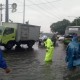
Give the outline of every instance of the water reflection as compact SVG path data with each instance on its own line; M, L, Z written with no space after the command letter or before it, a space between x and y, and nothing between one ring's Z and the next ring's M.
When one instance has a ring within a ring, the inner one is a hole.
M4 55L6 59L9 66L11 67L12 71L9 75L2 73L1 72L0 70L0 75L1 74L0 77L3 79L1 80L53 80L54 79L53 75L54 77L53 73L52 62L50 63L46 63L43 65L41 65L41 64L38 58L37 59L38 53L38 51L33 49L32 51L28 49L24 50L23 49L19 51L12 50L10 51L4 51Z
M10 74L5 74L3 70L1 68L0 71L0 79L5 80L64 80L63 77L64 73L65 75L67 71L65 60L65 49L62 43L59 43L57 47L55 47L55 50L53 58L53 62L44 62L45 53L45 49L44 48L40 48L36 46L38 45L34 45L34 48L31 50L30 50L26 48L16 49L16 50L14 49L9 51L5 50L4 49L4 53L5 59L6 59L9 66L12 70ZM68 77L68 80L75 80L73 79L77 80L77 77L76 79L72 77Z

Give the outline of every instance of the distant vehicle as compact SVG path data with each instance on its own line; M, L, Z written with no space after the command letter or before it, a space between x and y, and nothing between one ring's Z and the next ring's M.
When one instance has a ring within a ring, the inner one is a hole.
M35 40L36 42L39 38L40 32L40 26L36 26L27 24L17 23L3 23L1 27L0 25L0 45L3 45L5 48L10 50L15 44L18 46L20 46L22 44L28 44L26 45L30 48L32 48L33 44L34 46Z
M63 41L64 40L64 36L60 36L58 39L58 41Z
M75 32L78 36L80 41L80 26L69 26L67 27L66 28L65 33L65 37L63 42L65 43L63 44L68 44L71 40L73 36L73 35Z
M80 35L80 26L68 26L67 28L66 26L65 35L69 35L70 33L70 35L74 33L76 33L79 37Z
M68 45L69 41L70 42L73 37L72 35L66 35L63 41L65 45Z
M40 36L39 41L39 46L44 46L44 39L48 37L45 35L42 36Z

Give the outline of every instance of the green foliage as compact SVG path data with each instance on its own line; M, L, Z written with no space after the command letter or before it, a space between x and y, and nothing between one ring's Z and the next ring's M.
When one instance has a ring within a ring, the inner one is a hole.
M61 34L64 34L65 32L66 27L70 25L70 21L65 19L62 20L64 21L59 21L55 23L53 23L50 27L52 32L57 32Z
M53 23L50 27L52 32L58 32L60 34L64 34L66 27L70 25L71 26L80 26L80 17L79 17L75 19L71 22L71 24L69 20L64 19L61 21L57 21L59 22Z
M80 17L78 18L73 20L73 23L72 21L71 26L80 26Z

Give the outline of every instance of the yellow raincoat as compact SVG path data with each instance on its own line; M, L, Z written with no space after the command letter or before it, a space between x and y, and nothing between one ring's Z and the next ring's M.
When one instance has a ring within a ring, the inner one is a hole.
M46 52L45 61L47 62L48 61L52 61L53 54L54 48L53 43L49 37L44 43L46 48Z

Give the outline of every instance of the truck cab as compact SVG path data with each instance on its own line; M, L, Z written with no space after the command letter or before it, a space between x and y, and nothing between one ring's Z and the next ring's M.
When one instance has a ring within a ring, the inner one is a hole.
M8 27L0 26L0 44L4 46L5 48L10 49L14 46L15 42L14 44L15 40L15 29L10 27Z

